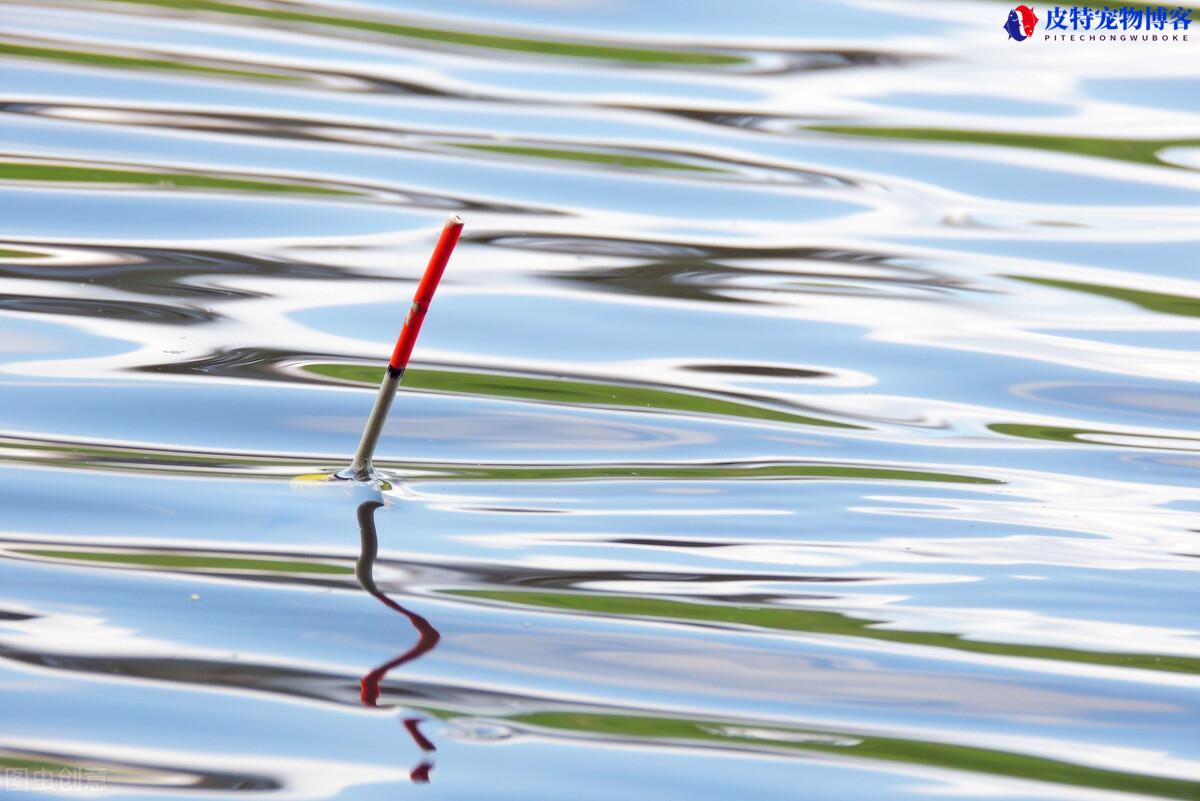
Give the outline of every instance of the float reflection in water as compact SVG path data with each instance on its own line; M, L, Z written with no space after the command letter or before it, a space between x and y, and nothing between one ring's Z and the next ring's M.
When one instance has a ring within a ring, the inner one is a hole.
M373 574L374 567L378 552L378 540L374 518L375 511L385 505L381 501L367 500L360 504L357 511L361 540L361 552L355 567L355 576L364 589L387 607L405 617L419 636L410 648L372 670L361 679L361 701L365 706L376 707L381 693L380 685L390 671L418 658L435 648L440 638L439 632L428 620L391 599L377 588ZM436 747L419 729L421 718L405 716L401 722L415 744L425 753L436 752ZM427 783L434 763L423 759L411 772L412 781L419 783Z

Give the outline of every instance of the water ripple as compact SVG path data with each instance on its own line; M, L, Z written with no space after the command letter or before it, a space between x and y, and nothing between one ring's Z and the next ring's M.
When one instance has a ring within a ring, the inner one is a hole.
M1002 5L961 0L926 7L855 0L630 3L158 0L0 2L0 380L7 400L0 409L0 792L102 790L116 797L392 798L414 782L453 798L792 798L800 785L831 801L929 796L1072 799L1200 797L1200 636L1196 623L1200 287L1195 275L1200 100L1184 46L1061 49L1004 42ZM437 225L452 210L468 225L415 354L376 458L385 480L371 488L328 480L347 461Z

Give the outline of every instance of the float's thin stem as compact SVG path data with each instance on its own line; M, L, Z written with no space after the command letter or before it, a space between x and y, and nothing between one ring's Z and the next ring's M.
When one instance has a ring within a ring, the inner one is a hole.
M402 376L403 370L393 370L389 364L377 395L352 462L349 468L340 475L360 481L370 480L373 469L372 458Z
M350 467L338 474L342 477L365 481L373 476L372 458L396 392L410 357L426 313L455 246L459 240L464 220L453 214L445 224L417 290L401 330L363 434Z

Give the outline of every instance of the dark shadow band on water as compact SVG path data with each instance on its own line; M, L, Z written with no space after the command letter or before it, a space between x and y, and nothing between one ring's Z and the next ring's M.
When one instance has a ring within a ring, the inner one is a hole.
M402 462L384 457L375 459L376 465L404 476L406 481L439 480L567 481L572 480L746 480L751 479L877 481L908 481L971 485L1005 485L1002 479L880 464L847 464L828 462L743 461L680 463L574 463L528 464L465 462ZM37 464L91 471L145 473L165 475L289 481L307 469L311 475L328 475L340 468L336 457L228 453L151 448L109 443L99 444L10 436L0 438L0 463Z

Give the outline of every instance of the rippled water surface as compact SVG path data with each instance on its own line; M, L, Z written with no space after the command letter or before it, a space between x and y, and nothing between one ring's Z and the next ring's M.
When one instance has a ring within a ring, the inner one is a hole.
M775 2L256 0L0 2L0 622L0 793L105 791L113 798L528 799L1200 798L1200 642L1196 595L1200 550L1200 276L1200 44L1091 47L1005 40L1003 2ZM347 463L420 269L448 212L468 223L426 326L376 460L393 478L381 490L318 480ZM49 771L74 779L28 787Z

